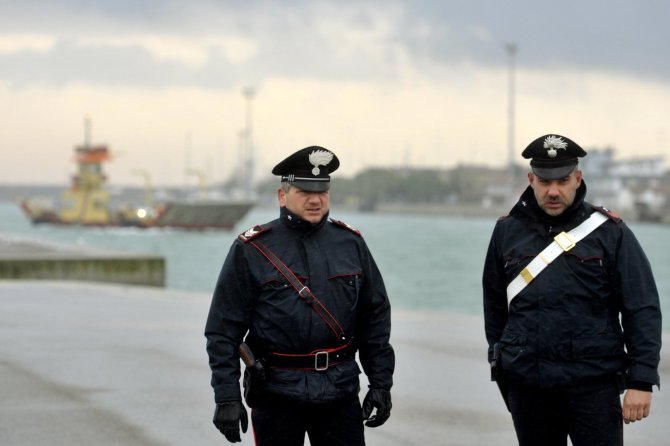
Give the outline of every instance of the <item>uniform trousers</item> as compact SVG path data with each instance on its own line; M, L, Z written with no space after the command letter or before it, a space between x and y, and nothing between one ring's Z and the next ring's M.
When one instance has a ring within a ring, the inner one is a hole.
M252 425L256 446L303 446L306 432L312 446L365 446L364 433L361 405L358 396L327 403L302 403L275 397L262 401L251 410Z
M615 379L604 379L556 389L542 389L529 387L513 382L509 382L509 406L520 446L566 446L568 435L573 446L623 446L623 420L619 387Z

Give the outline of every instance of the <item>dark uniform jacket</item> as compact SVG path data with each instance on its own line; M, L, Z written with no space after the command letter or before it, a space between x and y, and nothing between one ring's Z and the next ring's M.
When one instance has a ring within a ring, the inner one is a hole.
M598 209L584 201L586 186L582 182L573 204L561 215L552 218L538 206L532 190L529 186L508 216L500 219L495 226L486 257L483 278L485 328L491 362L493 345L499 341L501 347L502 367L507 378L540 388L552 388L571 385L577 382L625 373L629 384L659 385L658 367L661 343L661 317L658 294L648 260L630 229L617 217L602 208ZM572 230L595 211L608 213L611 218L572 248L558 257L513 299L508 309L506 287L560 232Z
M364 240L356 230L326 218L314 226L281 207L281 218L255 229L262 231L252 239L263 244L288 266L332 314L344 330L348 342L352 342L358 349L359 358L371 386L391 390L394 367L394 352L390 343L390 305L380 273ZM263 356L268 352L287 354L302 354L338 346L342 343L313 309L302 300L288 282L256 248L238 238L232 245L223 266L215 289L205 332L216 402L239 400L240 359L236 349L244 338L256 356ZM351 360L330 367L324 371L272 368L265 388L265 392L307 402L328 402L357 395L360 389L359 380L360 369L355 361Z

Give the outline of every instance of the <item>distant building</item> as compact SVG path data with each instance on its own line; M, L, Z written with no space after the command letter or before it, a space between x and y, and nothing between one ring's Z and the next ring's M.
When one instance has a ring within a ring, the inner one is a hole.
M659 187L663 181L666 171L663 155L659 155L618 160L614 159L615 151L612 147L604 149L589 149L589 155L580 161L580 165L585 177L588 189L588 200L594 204L608 206L620 212L635 210L641 200L650 200L649 204L657 205L665 201L664 193Z

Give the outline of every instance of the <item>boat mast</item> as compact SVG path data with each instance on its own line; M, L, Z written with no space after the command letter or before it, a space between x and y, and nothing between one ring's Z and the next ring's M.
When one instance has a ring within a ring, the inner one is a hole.
M91 142L91 120L89 115L85 115L84 122L84 145L83 147L87 149L90 148Z
M248 87L243 90L243 95L246 100L246 111L245 128L244 132L245 136L244 165L244 183L245 193L250 200L255 199L254 178L255 163L254 148L252 129L252 101L256 93L254 87Z

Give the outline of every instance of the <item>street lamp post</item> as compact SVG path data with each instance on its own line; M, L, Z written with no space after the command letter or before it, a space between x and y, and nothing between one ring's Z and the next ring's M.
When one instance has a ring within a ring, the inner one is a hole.
M516 44L512 43L507 43L505 47L508 57L508 136L507 140L508 146L508 174L510 186L509 191L511 195L513 185L514 175L515 129L515 58L518 48Z
M243 88L243 95L246 100L246 110L245 135L245 186L246 192L251 198L255 198L254 185L254 172L255 166L254 151L252 121L252 101L255 95L255 89L252 87Z

